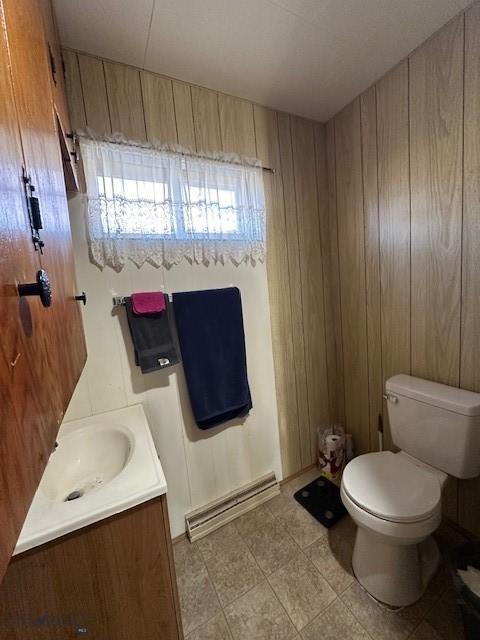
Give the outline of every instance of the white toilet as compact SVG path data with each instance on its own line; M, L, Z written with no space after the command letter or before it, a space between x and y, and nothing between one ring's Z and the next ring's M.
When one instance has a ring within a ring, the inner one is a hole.
M449 474L458 478L471 478L480 475L480 394L405 375L397 375L386 381L388 413L393 443L402 450L395 454L389 451L360 455L346 466L341 482L341 495L343 503L358 527L353 555L352 565L355 576L362 586L377 600L393 607L400 607L412 604L421 597L438 565L439 553L436 544L431 535L440 524L442 491Z

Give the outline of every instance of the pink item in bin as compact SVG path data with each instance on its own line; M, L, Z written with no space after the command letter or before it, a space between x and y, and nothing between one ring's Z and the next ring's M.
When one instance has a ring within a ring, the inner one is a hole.
M165 297L163 292L141 292L139 293L132 293L131 297L132 301L132 307L134 315L148 315L163 312L166 308Z

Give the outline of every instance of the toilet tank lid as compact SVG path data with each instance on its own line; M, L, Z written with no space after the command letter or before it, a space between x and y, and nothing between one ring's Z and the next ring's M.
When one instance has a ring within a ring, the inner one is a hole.
M406 397L457 413L468 416L475 416L480 415L480 394L462 389L407 375L401 374L389 378L386 382L386 390L390 393Z

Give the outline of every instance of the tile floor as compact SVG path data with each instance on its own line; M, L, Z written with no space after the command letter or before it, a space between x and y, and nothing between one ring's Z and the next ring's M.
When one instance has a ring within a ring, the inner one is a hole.
M455 596L446 567L441 566L423 598L413 606L396 613L383 610L362 590L351 575L350 564L355 531L352 521L346 517L330 530L325 529L294 501L293 493L319 475L314 469L283 486L281 494L262 506L193 544L183 540L174 545L174 550L184 631L187 640L463 640L460 616L455 603ZM442 528L436 537L442 551L462 541L455 532Z

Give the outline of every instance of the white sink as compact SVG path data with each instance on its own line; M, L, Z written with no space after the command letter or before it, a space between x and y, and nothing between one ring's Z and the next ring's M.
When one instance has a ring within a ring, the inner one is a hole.
M134 446L134 437L131 431L119 425L111 426L107 424L92 423L73 431L60 438L56 451L52 454L42 479L41 490L45 496L51 500L59 502L81 498L92 491L100 489L121 473L128 463Z
M35 495L14 552L17 554L65 535L166 493L167 487L165 477L152 438L142 405L135 405L126 408L100 414L80 420L63 423L57 438L58 447L51 455L44 474Z

